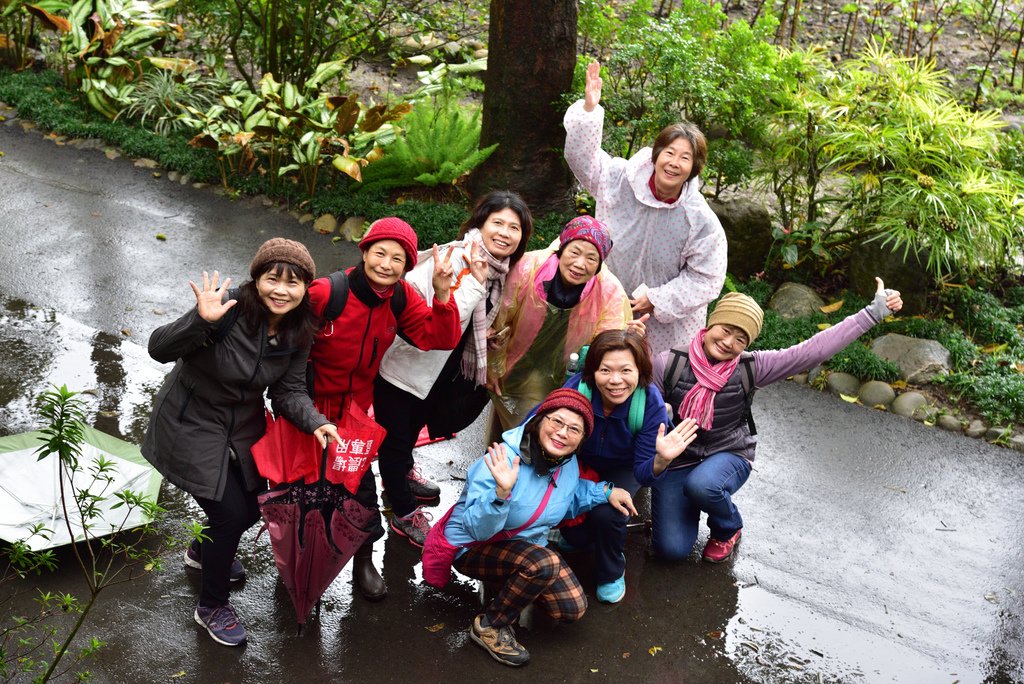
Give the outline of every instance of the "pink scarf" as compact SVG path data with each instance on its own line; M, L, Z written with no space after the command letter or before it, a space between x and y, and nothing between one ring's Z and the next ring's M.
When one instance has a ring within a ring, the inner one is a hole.
M697 382L684 397L679 410L680 418L694 418L701 429L710 430L713 422L715 396L726 384L739 363L739 356L731 360L711 365L704 352L703 343L707 328L703 328L692 339L689 349L689 363L695 375Z

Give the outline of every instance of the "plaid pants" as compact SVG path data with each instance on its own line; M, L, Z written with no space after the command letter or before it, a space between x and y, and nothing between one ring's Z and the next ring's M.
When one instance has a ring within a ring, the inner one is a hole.
M524 609L535 601L557 621L572 622L581 618L587 608L587 599L573 571L555 551L521 540L514 539L472 547L453 563L456 570L468 576L482 580L501 580L506 582L485 609L485 614L491 625L499 628L515 623Z

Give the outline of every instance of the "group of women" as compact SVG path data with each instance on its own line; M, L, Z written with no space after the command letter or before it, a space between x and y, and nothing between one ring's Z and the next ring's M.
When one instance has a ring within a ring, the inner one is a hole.
M278 237L261 245L250 266L251 279L235 292L204 273L195 309L153 333L149 351L157 360L177 362L158 395L142 452L170 481L192 495L210 519L203 539L186 550L186 564L202 570L202 591L193 617L219 644L242 645L247 634L228 598L229 583L245 576L235 556L240 537L259 517L256 497L262 486L249 449L264 432L263 395L268 391L273 410L323 442L339 438L335 425L351 404L369 411L388 432L378 454L381 479L391 508L390 529L418 546L454 548L452 566L465 575L502 585L470 627L470 638L500 663L517 666L530 659L512 630L524 608L535 602L557 620L571 622L584 615L587 596L562 554L570 547L593 555L597 599L614 604L625 597L625 533L639 487L652 487L653 550L665 559L686 559L697 541L700 512L707 512L710 537L700 555L712 563L729 559L742 531L742 519L731 497L749 477L755 444L749 413L753 390L821 362L901 306L900 295L881 286L867 308L789 350L746 352L760 332L763 313L745 294L727 293L707 318L705 307L719 295L726 271L726 236L697 187L708 148L700 131L688 123L670 126L631 160L612 158L601 150L600 77L596 63L587 69L586 95L566 112L566 159L579 180L597 200L597 218L582 215L569 222L551 247L526 253L533 226L529 209L515 192L494 191L479 199L455 242L420 253L414 229L394 216L374 222L359 244L363 261L346 272L350 295L334 320L322 320L332 292L331 278L318 278L310 253L299 243ZM453 508L433 528L421 502L440 491L422 477L412 460L412 449L424 425L434 434L449 434L473 422L490 402L493 406L490 447L469 469L464 489ZM372 560L372 543L385 532L379 524L354 558L353 579L366 599L380 600L388 591ZM378 505L374 477L367 471L354 497L369 508ZM583 354L582 368L566 373L572 354Z

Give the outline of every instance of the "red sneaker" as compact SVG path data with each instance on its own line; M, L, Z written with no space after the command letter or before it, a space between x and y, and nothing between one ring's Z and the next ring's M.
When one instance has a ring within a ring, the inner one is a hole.
M736 532L730 539L724 541L711 538L710 537L702 553L703 560L714 563L721 563L726 561L732 556L734 549L740 538L743 529Z

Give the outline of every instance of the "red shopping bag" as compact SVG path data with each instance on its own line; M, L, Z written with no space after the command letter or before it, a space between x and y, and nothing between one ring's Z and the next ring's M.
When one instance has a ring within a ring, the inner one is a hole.
M260 474L270 480L272 487L280 483L289 483L301 481L315 482L319 474L319 467L323 450L317 439L312 435L302 431L284 417L275 417L267 410L266 417L267 424L265 434L250 450Z
M341 484L354 494L362 477L375 459L386 430L374 421L354 402L348 402L337 425L340 441L330 443L325 451L314 435L303 432L284 417L275 418L267 411L267 433L250 449L260 474L270 480L272 487L282 483L304 482L311 485L320 479L322 466L326 479L333 484Z
M354 402L349 402L342 414L338 427L340 440L329 444L326 451L326 479L335 484L341 484L353 494L357 491L360 481L372 462L376 457L381 443L386 435L386 430L374 421Z

